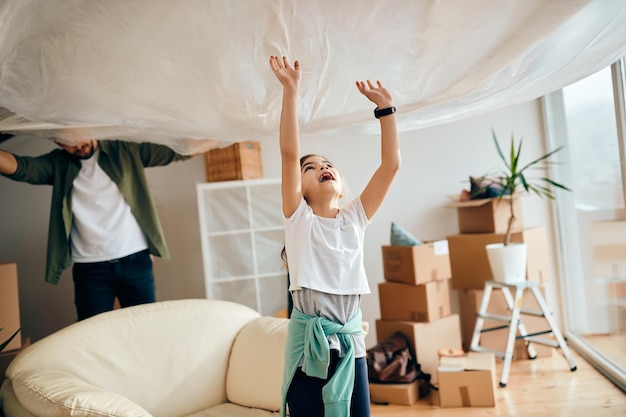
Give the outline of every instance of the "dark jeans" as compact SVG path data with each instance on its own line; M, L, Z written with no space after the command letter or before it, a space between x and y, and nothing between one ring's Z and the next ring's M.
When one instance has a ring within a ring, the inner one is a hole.
M333 351L332 361L329 367L329 376L326 380L308 376L302 372L301 368L297 369L287 394L287 402L289 406L290 417L324 417L324 406L322 396L322 388L333 375L339 359L337 354ZM352 394L350 415L353 417L370 417L370 405L369 390L367 370L367 363L365 358L357 358L355 361L355 378L353 394Z
M151 257L147 249L116 260L91 263L75 263L72 268L74 284L75 302L77 313L77 317L79 321L103 312L112 310L114 306L114 301L117 296L121 307L125 307L154 302L156 299Z

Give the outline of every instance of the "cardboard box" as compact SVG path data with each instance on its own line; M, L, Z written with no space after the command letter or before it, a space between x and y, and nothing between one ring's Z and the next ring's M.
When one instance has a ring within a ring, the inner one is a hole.
M505 233L507 229L510 216L510 208L509 204L511 199L506 196L501 199L495 198L464 201L455 201L447 206L457 208L457 214L460 233ZM519 198L513 198L513 208L515 212L515 220L512 226L512 230L518 231L523 229L523 220L521 203Z
M371 402L375 404L387 404L410 405L414 404L419 398L419 387L420 381L418 380L409 383L403 384L393 384L371 383L369 384L370 396Z
M486 244L501 243L504 238L504 234L481 233L483 234L455 234L447 237L449 246L452 278L451 285L453 289L483 289L485 281L494 279L487 256ZM527 279L543 285L551 280L551 269L546 232L543 227L535 227L511 234L511 242L523 242L527 244Z
M20 345L21 347L18 349L8 351L4 349L0 354L0 379L4 378L6 371L9 365L18 354L30 345L30 338L22 336L21 339L19 334L15 337L21 340Z
M433 281L447 279L451 278L451 274L448 245L447 240L440 240L441 241L427 242L423 245L409 246L382 246L383 265L384 273L384 279L393 282L398 282L417 285Z
M223 148L212 149L204 154L205 160L205 170L207 182L211 182L237 180L244 180L262 178L263 174L260 142L252 141L242 141Z
M437 369L439 362L438 351L442 349L460 350L462 346L461 336L460 319L458 314L454 314L429 323L419 323L407 321L398 321L376 320L376 333L377 341L380 342L397 332L401 332L409 341L412 349L421 368L422 372L430 374L432 383L437 383Z
M20 321L19 298L17 268L16 263L0 263L0 326L3 330L0 333L0 343L2 343L10 338L21 326ZM21 346L21 338L18 334L5 348L2 352L19 349Z
M494 355L490 353L469 352L465 358L442 357L438 371L438 382L440 407L495 407L496 368Z
M419 285L412 285L388 282L379 283L379 298L381 313L381 318L385 320L399 320L419 322L431 322L447 316L451 314L449 280L442 280Z
M484 292L483 290L460 290L459 295L459 302L463 348L469 351L477 317ZM505 328L481 333L480 346L500 352L505 352L509 328L507 323L485 319L483 329L493 328L499 326L508 326ZM501 289L493 288L487 311L489 313L503 315L510 315L504 296ZM532 333L549 330L550 326L544 318L527 315L522 315L521 317L528 333ZM515 342L513 359L529 359L525 341L520 339ZM539 311L540 309L532 293L528 290L523 293L522 308ZM534 347L538 357L551 357L554 350L551 346L534 343ZM545 287L540 287L540 291L546 300ZM546 334L537 337L549 339L552 335Z

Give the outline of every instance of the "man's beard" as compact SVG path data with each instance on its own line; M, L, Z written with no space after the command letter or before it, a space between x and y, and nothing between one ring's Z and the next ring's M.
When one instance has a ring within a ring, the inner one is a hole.
M89 149L88 153L84 154L80 153L75 153L75 157L76 156L80 159L86 160L91 158L95 152L95 148L92 144L88 145ZM82 149L78 152L82 151L83 148L80 148Z

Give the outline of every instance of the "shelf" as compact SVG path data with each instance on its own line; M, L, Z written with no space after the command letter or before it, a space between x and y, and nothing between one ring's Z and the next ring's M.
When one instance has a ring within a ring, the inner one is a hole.
M206 293L207 298L221 299L236 302L251 307L263 315L274 315L277 311L287 307L287 271L281 258L281 252L284 246L284 231L281 201L280 179L259 179L251 180L198 184L197 192Z

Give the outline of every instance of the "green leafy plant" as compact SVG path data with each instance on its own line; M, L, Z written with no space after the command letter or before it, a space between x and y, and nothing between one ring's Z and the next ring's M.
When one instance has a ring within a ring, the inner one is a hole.
M562 146L537 158L522 166L520 159L523 141L521 137L516 146L514 135L511 135L510 148L507 156L503 152L495 133L492 128L492 136L499 156L504 164L504 168L494 174L488 174L479 178L481 185L480 191L490 186L499 189L498 203L504 199L509 203L510 214L503 242L505 246L509 244L512 226L516 219L514 208L514 199L522 190L543 197L555 199L554 188L572 191L565 186L547 177L533 177L529 175L531 169L544 170L555 162L548 160L564 147Z
M0 352L15 338L20 331L22 329L18 329L10 338L1 344L0 345ZM4 329L2 328L0 328L0 331Z

